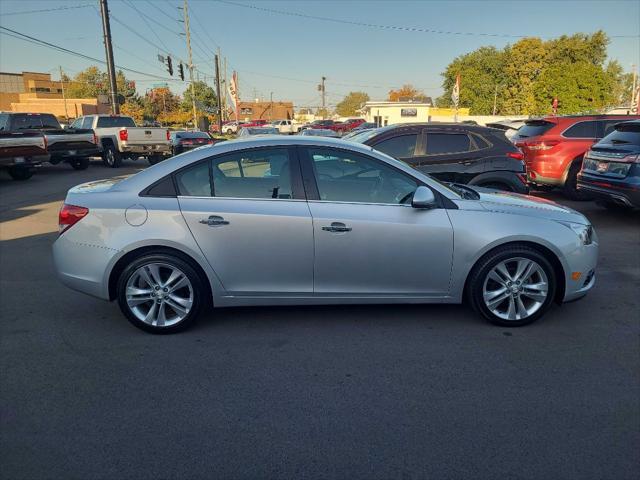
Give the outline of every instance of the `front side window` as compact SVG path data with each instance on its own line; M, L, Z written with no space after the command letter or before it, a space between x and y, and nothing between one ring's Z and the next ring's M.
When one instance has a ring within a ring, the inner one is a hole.
M566 130L563 134L564 137L571 138L597 138L597 121L584 121L575 124Z
M409 135L404 135L390 138L374 145L375 149L395 158L405 158L414 156L417 140L417 134L413 134Z
M470 139L466 134L434 133L428 133L427 138L426 153L429 155L466 152L471 150Z
M376 159L353 152L324 148L313 148L308 151L313 167L319 194L320 200L327 201L368 203L391 204L405 204L409 202L413 193L417 187L417 183L414 179Z
M292 185L290 171L290 160L287 148L271 148L237 152L214 159L212 164L213 176L214 196L219 197L269 199L292 199Z
M93 119L93 117L84 117L83 121L82 122L82 128L85 129L92 129Z
M79 118L78 118L71 123L70 128L74 129L78 129L82 128L82 124L83 118L81 117Z

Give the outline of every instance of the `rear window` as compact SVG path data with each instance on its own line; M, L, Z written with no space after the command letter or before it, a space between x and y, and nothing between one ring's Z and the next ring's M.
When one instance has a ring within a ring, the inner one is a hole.
M210 138L208 134L204 132L181 132L176 134L177 139L178 138Z
M607 144L608 145L627 145L640 146L640 123L634 123L632 124L618 124L615 130L600 141L599 145Z
M38 114L16 114L11 116L11 128L14 130L37 129L59 129L61 128L55 116L46 114L42 115Z
M136 127L135 123L132 118L128 117L119 117L99 117L97 123L97 128L105 128L128 127Z
M521 126L518 130L517 136L521 138L533 137L542 135L552 128L555 124L550 122L540 121L534 122L528 122Z

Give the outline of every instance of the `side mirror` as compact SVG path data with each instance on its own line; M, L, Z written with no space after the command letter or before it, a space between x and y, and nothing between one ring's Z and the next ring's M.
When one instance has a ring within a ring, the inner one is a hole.
M436 199L431 189L425 186L419 186L414 193L411 205L413 208L424 209L430 209L436 207Z

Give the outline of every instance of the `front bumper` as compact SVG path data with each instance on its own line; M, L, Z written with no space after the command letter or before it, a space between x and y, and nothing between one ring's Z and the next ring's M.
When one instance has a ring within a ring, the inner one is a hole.
M592 289L595 284L598 255L598 239L594 229L591 245L581 245L569 254L565 256L566 263L565 268L565 294L563 300L565 302L576 300L584 296Z

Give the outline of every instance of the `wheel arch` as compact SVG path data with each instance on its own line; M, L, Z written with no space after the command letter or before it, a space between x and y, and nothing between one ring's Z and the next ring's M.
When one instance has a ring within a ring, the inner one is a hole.
M137 258L146 254L156 254L161 253L173 255L190 264L196 270L207 290L208 296L207 298L211 305L213 302L213 291L210 280L200 263L191 256L178 249L172 247L161 245L144 245L128 252L116 261L109 274L108 285L108 290L109 300L115 300L117 293L117 285L120 275L129 264Z
M546 246L533 241L521 240L517 241L511 241L493 246L477 258L467 273L465 280L463 294L463 298L468 298L470 278L472 278L476 268L481 262L485 258L498 249L506 247L528 247L543 255L551 264L554 270L556 277L556 289L554 301L560 305L565 297L566 283L566 279L565 270L561 261L557 254L552 250Z

